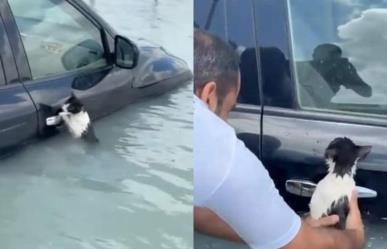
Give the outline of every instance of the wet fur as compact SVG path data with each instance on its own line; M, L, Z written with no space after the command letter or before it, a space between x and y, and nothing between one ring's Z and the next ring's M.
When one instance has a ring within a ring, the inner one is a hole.
M92 125L91 120L88 114L85 110L83 105L75 96L71 96L62 107L62 111L59 114L62 118L66 126L71 134L74 138L81 138L89 142L93 142L94 143L99 141L95 135L94 129Z
M348 215L349 211L349 197L347 196L343 196L337 200L332 202L331 206L328 210L326 215L328 216L333 215L335 214L339 216L339 221L336 226L337 228L341 229L345 229L346 223L346 219Z
M349 201L351 198L352 191L355 187L355 182L351 176L347 175L343 177L338 177L332 173L328 173L328 175L321 180L318 184L314 193L310 204L311 214L312 218L317 219L322 217L331 215L335 214L339 216L339 222L337 226L338 228L343 229L345 228L346 216L347 218L349 207Z
M325 153L326 163L328 167L328 173L317 185L309 206L312 218L316 219L335 214L339 216L339 222L336 228L345 229L346 220L349 210L349 200L350 202L352 192L356 185L354 180L354 176L356 171L356 167L358 160L364 159L370 151L371 146L361 146L355 145L349 138L337 138L331 142Z

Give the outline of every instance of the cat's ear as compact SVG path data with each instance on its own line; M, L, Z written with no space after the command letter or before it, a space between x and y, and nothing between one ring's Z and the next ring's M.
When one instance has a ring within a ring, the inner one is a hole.
M328 158L334 158L337 154L337 150L334 148L328 148L330 149L326 149L325 153L325 157Z
M361 160L365 159L370 152L371 152L372 146L357 146L357 153L359 160Z
M72 91L71 94L67 99L67 102L71 102L72 100L76 100L77 99L74 93Z

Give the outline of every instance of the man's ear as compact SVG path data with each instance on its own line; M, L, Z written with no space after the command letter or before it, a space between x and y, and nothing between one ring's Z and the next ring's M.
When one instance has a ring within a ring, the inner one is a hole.
M218 100L217 95L217 87L215 82L213 81L206 83L201 89L197 91L197 95L202 101L206 103L211 111L215 112L217 109Z

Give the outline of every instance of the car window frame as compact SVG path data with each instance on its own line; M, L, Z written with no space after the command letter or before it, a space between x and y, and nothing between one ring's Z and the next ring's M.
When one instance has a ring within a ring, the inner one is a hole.
M289 117L325 121L338 122L359 125L365 125L381 127L387 127L387 115L369 114L358 112L343 111L335 109L328 109L308 107L306 108L301 106L300 101L300 93L297 80L297 75L295 58L294 53L294 43L292 31L291 16L289 2L291 0L282 0L285 1L286 11L287 29L287 33L289 48L289 59L291 74L291 79L293 83L293 89L295 92L295 107L288 112L284 110L279 110L279 113L284 114L284 115L288 113ZM273 115L276 111L275 108L270 108L269 115ZM267 106L264 108L267 109Z
M0 84L0 88L7 88L7 86L20 82L19 79L20 77L15 60L16 56L12 47L15 44L12 44L7 28L8 20L4 14L6 13L6 8L5 4L1 1L0 8L0 35L5 38L0 41L0 54L1 66L0 70L2 75L1 77L4 78L4 84Z
M194 14L194 23L197 24L197 29L205 31L210 33L219 37L223 40L223 35L225 39L229 39L228 14L227 16L228 6L228 0L223 0L224 5L222 9L223 13L222 20L224 24L224 34L221 35L213 32L205 28L205 24L206 24L208 20L197 20ZM237 102L233 110L235 112L242 112L245 110L256 112L257 110L260 114L264 105L260 100L260 105L257 105ZM258 73L259 95L261 101L263 97L262 90L262 80L260 60L260 53L259 49L257 49L256 57L257 61ZM257 48L259 48L259 43L257 35L259 31L257 29L257 25L253 23L254 34L254 38ZM248 0L254 8L252 11L254 22L256 22L256 0ZM205 2L206 0L199 0L197 3L201 1ZM203 25L199 25L199 23L202 24Z
M242 103L238 101L235 108L236 110L240 107L255 108L259 108L263 113L263 103L262 103L264 95L263 94L263 85L262 70L260 45L258 32L256 12L257 6L256 0L245 0L249 1L252 8L251 12L252 22L253 38L255 45L255 57L257 64L257 78L259 101L259 105L248 103ZM226 37L229 41L229 22L230 24L228 12L230 11L230 7L229 0L225 0L225 23Z
M285 1L287 27L286 31L287 35L287 42L289 45L289 58L291 78L293 91L295 91L295 105L291 108L287 108L264 105L263 124L264 126L264 116L276 116L299 119L310 120L323 121L356 125L361 125L383 127L387 127L387 115L385 118L381 117L365 115L362 113L358 113L342 112L335 110L332 111L323 109L311 109L313 108L304 109L300 106L299 99L295 76L296 71L292 47L293 43L291 35L290 25L291 25L289 4L288 0L282 0ZM262 114L259 106L254 106L242 105L237 107L235 111L253 114Z
M267 105L261 101L261 106L255 105L238 103L232 112L238 112L256 115L263 116L261 120L262 122L261 126L264 131L264 118L270 116L276 116L299 119L310 120L323 121L348 124L353 125L359 125L383 127L387 127L387 118L365 115L361 113L355 113L324 110L324 109L319 110L315 109L304 109L300 106L297 86L295 80L295 69L293 51L292 47L293 43L291 38L290 25L290 16L288 2L287 0L280 0L284 1L286 25L285 36L288 39L284 42L288 45L289 66L292 85L292 89L294 92L294 97L295 99L293 107L287 108L272 106ZM259 33L258 26L255 30ZM260 14L256 9L256 15ZM262 80L258 82L262 86ZM256 2L260 0L252 0ZM259 41L257 41L258 45Z
M114 38L116 35L114 31L110 26L109 24L105 22L105 20L100 17L96 12L90 12L93 11L87 4L82 1L70 0L64 0L66 1L71 5L85 17L94 25L101 31L102 37L102 42L105 52L108 56L107 61L108 59L110 64L114 62L113 55L115 47L114 41L116 40Z
M271 106L266 103L266 98L268 95L264 88L265 79L264 76L265 71L264 68L264 63L262 60L262 49L269 48L275 48L283 53L286 59L290 57L291 48L288 41L289 37L289 31L287 20L287 6L284 0L271 2L275 6L272 8L281 8L280 14L280 19L284 21L283 27L282 37L275 39L273 37L267 38L265 34L266 30L261 30L262 26L268 26L259 18L262 13L261 6L261 0L250 0L253 7L253 24L256 47L257 73L259 93L259 98L260 102L259 105L255 104L243 103L238 102L235 110L246 110L259 109L263 112L264 107ZM294 77L291 65L287 65L286 69L289 73L289 80L291 84L289 95L289 102L285 108L297 108L298 104L295 98L297 97L293 79ZM226 3L226 9L228 6Z
M3 7L4 15L4 19L9 21L6 25L6 32L8 35L11 45L14 44L11 49L15 55L16 64L19 74L19 80L24 84L32 84L44 81L54 80L60 78L67 78L76 75L100 72L111 69L114 67L111 50L109 44L108 35L106 32L105 27L98 22L92 15L79 4L73 1L67 0L62 0L69 4L81 15L87 19L101 34L101 41L104 50L104 54L107 64L97 68L88 68L86 67L64 72L60 73L56 73L45 77L35 79L33 78L28 59L24 46L20 32L11 8L7 0L5 5Z

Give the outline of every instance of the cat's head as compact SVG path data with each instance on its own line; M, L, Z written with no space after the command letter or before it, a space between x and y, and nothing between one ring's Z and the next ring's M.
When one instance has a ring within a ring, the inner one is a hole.
M328 171L342 177L346 174L352 176L355 174L357 162L366 158L369 153L370 153L372 146L361 146L354 144L352 140L348 138L343 137L336 138L330 143L325 152L325 158L329 167Z
M71 113L76 114L80 112L84 111L84 107L83 105L77 97L73 94L68 98L62 107L63 111Z

